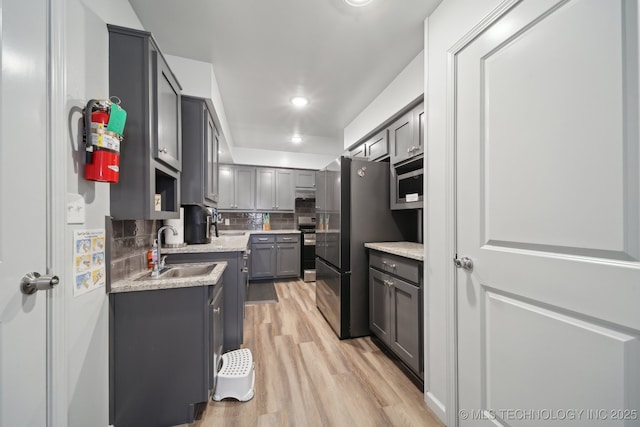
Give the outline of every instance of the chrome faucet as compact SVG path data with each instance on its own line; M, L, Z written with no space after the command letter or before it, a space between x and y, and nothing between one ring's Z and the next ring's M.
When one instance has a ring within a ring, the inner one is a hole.
M164 225L158 229L157 236L157 259L152 270L151 277L156 277L160 275L160 273L165 266L165 260L166 256L162 257L161 252L161 240L162 234L165 230L169 229L173 231L173 235L176 236L178 235L178 231L174 226L170 225Z

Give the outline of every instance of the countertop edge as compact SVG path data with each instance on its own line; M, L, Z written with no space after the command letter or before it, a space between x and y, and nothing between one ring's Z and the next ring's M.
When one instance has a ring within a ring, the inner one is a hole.
M371 249L414 260L424 262L424 248L423 244L412 242L371 242L363 244L365 247Z
M109 294L132 292L160 290L216 285L219 283L227 266L227 261L215 261L216 266L209 275L192 278L187 277L179 278L137 280L149 272L147 271L140 272L129 278L112 283ZM189 263L190 266L212 264L209 262L203 263Z

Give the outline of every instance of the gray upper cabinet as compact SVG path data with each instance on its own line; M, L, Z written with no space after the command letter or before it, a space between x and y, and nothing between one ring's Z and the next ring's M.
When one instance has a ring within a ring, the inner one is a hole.
M275 209L276 204L275 199L275 190L274 192L276 177L275 169L256 168L256 187L257 193L256 208L259 210L270 210Z
M411 157L410 150L414 143L413 136L413 126L414 121L412 111L409 111L394 122L389 128L389 138L391 149L391 160L393 164L408 158Z
M352 158L361 158L373 161L383 160L389 156L389 133L388 129L384 129L372 137L354 148L349 153Z
M366 157L368 160L375 161L383 159L389 155L388 130L386 129L377 134L365 143L366 149Z
M350 151L350 156L354 158L366 158L366 143L362 143Z
M181 170L181 102L180 87L168 66L157 50L152 50L153 75L155 79L153 86L153 98L152 105L156 107L154 117L155 127L157 131L154 143L154 157L177 170Z
M165 61L155 41L149 32L108 25L109 37L109 93L120 98L122 107L127 111L127 121L120 153L120 182L110 186L110 197L111 215L116 219L166 219L179 217L180 198L181 142L181 87Z
M391 150L391 162L394 164L423 153L424 149L423 139L425 118L424 117L424 104L422 103L406 113L392 124L389 128L389 139Z
M250 167L226 165L219 165L219 195L218 208L221 210L253 210L255 207L255 168Z
M216 206L218 199L218 141L219 135L214 118L215 114L211 100L187 96L182 96L182 146L184 163L190 165L182 170L181 185L181 199L183 204L203 204L209 206Z
M294 171L287 169L278 169L256 168L256 190L257 194L256 209L260 210L275 211L273 210L284 211L294 211Z
M295 170L295 188L302 188L315 189L315 178L316 172L309 170Z

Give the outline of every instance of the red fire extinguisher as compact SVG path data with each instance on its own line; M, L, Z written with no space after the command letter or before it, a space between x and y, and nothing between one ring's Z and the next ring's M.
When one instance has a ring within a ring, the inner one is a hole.
M86 156L85 169L85 179L102 182L117 183L119 179L120 145L123 140L123 132L126 119L126 111L119 106L120 100L114 96L107 100L90 100L87 104L84 111L84 120L85 128L84 135Z

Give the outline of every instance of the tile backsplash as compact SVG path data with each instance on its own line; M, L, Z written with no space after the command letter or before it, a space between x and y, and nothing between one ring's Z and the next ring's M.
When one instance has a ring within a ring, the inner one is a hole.
M157 230L162 225L162 221L150 220L118 220L106 219L112 224L107 224L107 229L111 229L110 244L110 282L114 282L125 278L137 273L148 269L147 264L147 252L152 246L154 241L157 237Z
M284 213L274 212L270 213L271 230L282 230L297 229L298 216L315 216L315 200L295 200L295 212L290 212ZM262 216L263 212L221 212L223 220L219 225L219 230L261 230L263 221ZM229 219L229 225L225 225L225 219Z

